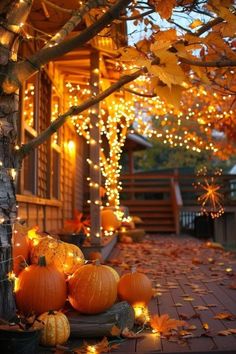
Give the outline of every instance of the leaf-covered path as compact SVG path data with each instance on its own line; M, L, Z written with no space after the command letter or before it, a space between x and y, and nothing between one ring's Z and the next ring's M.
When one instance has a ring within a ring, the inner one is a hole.
M115 352L122 353L146 352L150 353L159 352L174 353L178 352L197 353L236 353L236 261L235 254L226 251L217 244L209 242L201 242L193 238L183 237L154 236L146 239L141 243L131 244L118 244L110 258L109 263L117 268L120 274L130 270L131 266L136 265L138 271L145 273L153 281L154 296L149 306L150 315L159 315L168 314L171 318L186 321L187 325L166 336L158 336L149 329L145 329L142 333L142 337L129 340L119 345Z

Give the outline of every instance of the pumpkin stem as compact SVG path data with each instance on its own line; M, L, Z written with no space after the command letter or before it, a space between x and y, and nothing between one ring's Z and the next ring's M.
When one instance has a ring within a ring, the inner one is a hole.
M136 272L137 271L137 267L136 266L132 266L131 268L131 272L132 274Z
M55 315L56 314L54 310L49 310L48 313L48 315Z
M46 260L45 256L40 256L38 261L38 265L42 267L48 265L46 264Z
M94 265L98 266L101 265L100 261L101 260L97 259L94 261Z

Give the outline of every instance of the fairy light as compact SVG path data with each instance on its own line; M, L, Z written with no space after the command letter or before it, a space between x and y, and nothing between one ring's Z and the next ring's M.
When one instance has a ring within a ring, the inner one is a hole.
M201 206L201 212L204 214L209 215L213 218L218 218L224 213L223 200L223 195L220 191L221 186L217 182L217 176L220 176L222 174L222 170L216 169L212 176L208 176L208 172L206 166L197 171L197 177L198 181L193 184L194 188L202 194L197 199Z
M149 312L147 307L139 305L134 305L133 307L135 315L135 320L140 324L144 324L150 321L150 317Z
M96 346L94 345L88 345L86 348L86 353L89 354L96 354L97 353Z

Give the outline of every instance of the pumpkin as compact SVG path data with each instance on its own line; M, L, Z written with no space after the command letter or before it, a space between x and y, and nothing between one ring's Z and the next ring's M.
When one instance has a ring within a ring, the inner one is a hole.
M44 255L46 259L47 264L53 264L59 270L67 274L72 274L77 268L79 266L84 263L84 257L82 252L79 247L73 244L66 243L49 236L47 236L40 239L38 244L32 249L31 254L31 262L35 264L38 262L40 256Z
M132 305L138 305L143 306L147 305L151 298L153 293L152 290L152 285L150 279L144 274L138 272L133 269L132 272L127 273L122 276L118 284L118 297L122 300L126 301Z
M67 294L66 282L63 274L53 265L46 265L45 256L39 258L39 262L38 265L33 264L24 269L19 275L18 280L18 286L15 293L16 301L18 309L25 314L33 312L37 314L41 314L52 309L58 310L64 306L66 300Z
M68 339L70 335L70 325L68 320L66 316L62 312L54 311L50 311L42 314L38 317L38 321L35 321L34 328L42 328L41 333L40 340L40 344L44 346L52 346L61 345L65 343ZM43 323L43 328L42 326Z
M96 314L104 311L111 307L114 303L117 297L117 282L114 275L108 267L100 264L97 262L94 264L89 264L81 266L72 276L69 280L69 301L73 308L82 313L89 314Z
M97 251L92 251L94 252L90 252L89 255L89 259L92 260L97 260L97 259L101 262L103 259L103 257L101 253Z
M102 228L106 231L114 231L120 227L121 226L121 222L118 219L114 211L110 209L106 209L101 211L101 222Z
M120 238L120 242L127 244L133 243L133 240L130 236L124 235Z
M12 240L12 247L13 267L13 271L17 276L24 267L25 266L29 256L29 240L27 234L27 232L28 228L19 224L20 223L16 223L14 226L14 230Z
M106 267L111 271L115 278L117 282L118 283L120 279L120 277L117 271L113 268L107 265L103 265Z

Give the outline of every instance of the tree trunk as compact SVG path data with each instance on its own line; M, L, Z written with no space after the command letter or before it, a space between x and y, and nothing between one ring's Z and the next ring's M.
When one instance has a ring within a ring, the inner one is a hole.
M8 279L8 274L11 270L12 269L11 265L11 261L7 261L11 258L11 247L6 245L3 249L1 246L0 253L0 273L2 276L0 282L0 317L9 320L15 315L15 309L16 311L15 304L13 294L13 286L12 282ZM2 235L2 230L0 231ZM2 229L2 225L1 228Z
M14 181L13 177L15 173L16 164L15 159L16 129L16 112L18 112L18 96L13 94L9 95L2 95L0 98L0 248L0 297L0 318L9 319L15 314L15 306L11 280L8 279L8 273L10 273L12 269L11 237L12 235L12 224L16 218L16 202Z

